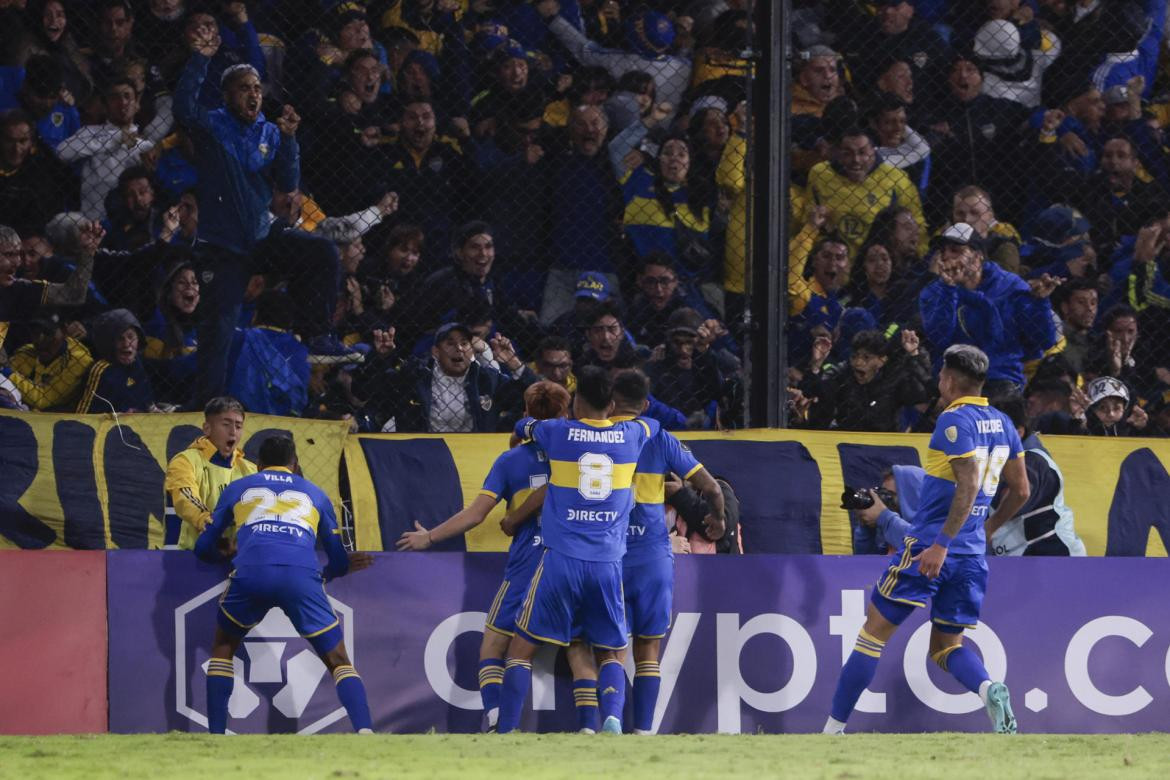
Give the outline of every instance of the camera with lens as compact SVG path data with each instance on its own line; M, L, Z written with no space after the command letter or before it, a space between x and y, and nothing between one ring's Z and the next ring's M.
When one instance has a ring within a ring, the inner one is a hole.
M897 495L891 491L881 487L865 488L854 488L846 485L845 490L842 494L842 503L841 508L849 510L862 510L870 508L874 503L870 490L878 496L887 507L895 511L897 510Z

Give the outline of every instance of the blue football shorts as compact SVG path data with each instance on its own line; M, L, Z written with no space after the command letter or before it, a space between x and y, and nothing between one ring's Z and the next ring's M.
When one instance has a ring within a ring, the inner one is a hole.
M893 554L885 575L875 585L872 601L882 614L897 626L917 607L924 607L928 598L931 602L931 620L940 631L955 633L977 625L987 585L988 569L985 557L980 555L948 555L938 577L932 581L918 572L918 562L911 559L925 548L918 546L908 548Z
M632 565L623 564L623 579L628 633L640 639L659 639L665 635L671 623L674 576L673 558L669 556L659 558Z
M218 624L229 635L241 637L261 621L271 608L278 607L286 614L298 633L310 641L319 652L326 652L334 647L340 639L339 621L330 604L324 589L323 578L319 572L298 566L269 565L245 567L231 572L228 586L221 597ZM330 643L328 647L317 647L324 643Z
M516 620L516 632L531 641L566 646L579 634L596 647L604 649L621 649L627 646L621 561L601 562L578 560L546 548L534 575Z

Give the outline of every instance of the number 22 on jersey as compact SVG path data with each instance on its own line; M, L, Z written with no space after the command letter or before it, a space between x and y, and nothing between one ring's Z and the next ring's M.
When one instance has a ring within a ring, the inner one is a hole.
M241 526L246 526L263 521L274 521L292 523L316 534L316 518L311 516L315 514L315 509L309 496L298 490L285 490L278 494L267 488L258 487L249 489L242 494L239 501L240 506L248 509Z

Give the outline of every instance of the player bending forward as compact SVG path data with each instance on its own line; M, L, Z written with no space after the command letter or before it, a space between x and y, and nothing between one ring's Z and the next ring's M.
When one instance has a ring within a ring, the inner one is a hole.
M1007 487L991 523L1013 516L1030 495L1021 442L1012 422L980 396L989 363L984 353L971 345L954 345L946 350L938 384L942 403L946 404L930 440L919 510L905 537L903 549L893 555L887 571L874 588L866 622L841 672L824 733L841 734L859 697L872 680L884 646L912 610L931 598L930 658L982 699L996 733L1014 733L1018 730L1006 685L992 681L977 654L962 645L962 631L977 625L987 580L985 527L1001 475Z
M237 549L228 586L221 598L207 679L208 725L210 733L225 734L229 701L234 683L233 657L245 635L275 606L283 610L297 630L311 644L333 675L339 699L348 713L353 728L360 733L373 733L365 687L348 658L339 623L324 591L323 582L368 567L374 561L370 553L346 553L329 498L316 485L293 473L297 463L295 446L291 438L276 436L264 440L259 451L259 473L235 481L226 488L217 504L210 524L195 542L195 555L208 562L225 562L216 545L228 527L237 527ZM329 561L322 574L314 549L320 532Z
M489 732L494 731L498 720L500 696L504 675L504 656L515 629L515 618L544 551L538 515L542 502L524 502L535 493L542 497L550 474L548 459L535 443L528 442L502 453L494 462L479 494L470 505L429 531L416 522L416 530L403 533L395 545L400 550L426 551L434 544L465 533L482 523L500 500L506 501L510 512L501 524L512 538L503 579L487 616L480 650L479 686ZM574 676L574 693L580 730L590 734L599 728L596 670L593 664L590 649L575 641L566 653ZM539 420L566 417L571 401L569 393L562 385L542 380L528 387L524 394L526 416Z

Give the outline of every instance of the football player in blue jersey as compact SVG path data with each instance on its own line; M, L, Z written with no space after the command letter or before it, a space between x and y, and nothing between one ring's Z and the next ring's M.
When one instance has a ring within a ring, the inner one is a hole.
M568 646L578 630L600 655L598 687L603 732L620 732L625 693L625 673L616 653L627 646L621 570L633 497L633 476L642 448L659 430L657 423L640 419L614 423L607 418L613 411L612 380L604 369L588 366L579 373L573 410L576 420L522 420L517 426L517 435L535 442L547 455L551 473L540 520L545 549L516 619L516 633L509 644L497 730L503 734L518 728L523 700L531 682L531 661L540 643Z
M944 408L930 441L918 511L909 528L901 549L893 555L885 575L876 583L864 625L840 675L825 733L841 734L860 695L872 680L884 645L913 609L931 600L930 658L982 699L996 733L1014 733L1018 730L1007 687L1000 681L992 681L978 655L962 644L962 632L977 625L987 581L985 524L994 527L1014 516L1030 494L1020 438L1010 419L980 396L989 365L988 357L974 345L956 344L945 350L938 385ZM990 508L1002 478L1004 485L995 512Z
M626 552L622 562L624 592L628 631L632 635L635 672L633 683L633 734L651 734L660 685L659 661L661 641L671 623L674 575L673 556L664 511L666 475L673 473L690 482L707 500L712 512L705 519L705 535L714 541L724 534L724 499L722 491L713 477L695 458L688 448L667 431L661 430L644 447L637 463L634 478L635 504L630 516ZM649 390L648 380L639 370L627 370L615 375L613 392L615 408L610 419L616 422L631 420L645 411ZM625 651L621 651L618 659L624 662Z
M514 632L515 618L544 550L537 516L542 502L524 504L530 496L547 484L549 475L548 459L535 443L529 442L505 451L494 462L479 494L468 507L429 530L416 522L416 530L403 533L396 544L398 550L427 550L435 543L463 534L482 523L500 500L506 501L510 512L501 524L512 538L503 579L489 610L480 650L479 685L489 731L494 731L498 719L500 695L504 674L504 657ZM567 657L574 676L574 696L577 709L579 731L594 732L599 728L596 672L589 648L577 641L570 646ZM542 381L529 386L524 393L525 415L534 419L564 418L568 413L572 397L564 387L554 382Z
M271 608L280 607L300 634L307 639L332 673L338 695L356 732L373 733L365 686L348 658L339 621L325 594L323 582L372 565L373 557L367 553L347 553L342 544L331 501L321 489L295 473L298 457L291 437L274 436L264 440L259 451L259 472L232 482L221 495L208 526L195 541L195 555L208 562L226 562L217 545L228 528L236 528L236 549L228 586L222 596L207 675L208 727L211 733L225 734L229 701L234 685L233 658L246 633L260 622ZM319 536L329 559L322 573L315 548Z

